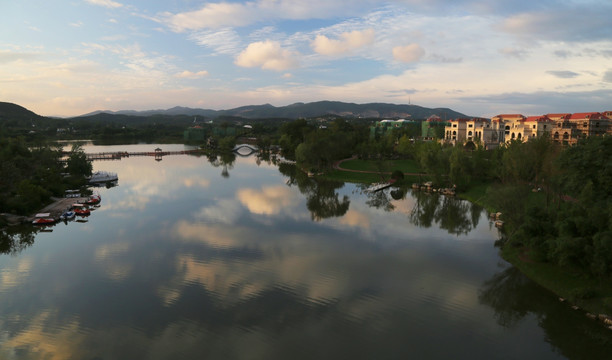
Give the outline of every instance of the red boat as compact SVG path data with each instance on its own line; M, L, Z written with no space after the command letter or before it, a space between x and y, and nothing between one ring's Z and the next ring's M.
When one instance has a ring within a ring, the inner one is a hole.
M98 194L94 194L89 197L89 199L84 203L90 205L94 205L100 203L101 199L101 196Z
M83 216L89 216L91 212L90 211L89 209L82 204L73 204L72 206L74 211L76 215Z
M46 225L55 223L55 219L51 218L37 218L33 220L32 223L36 225Z

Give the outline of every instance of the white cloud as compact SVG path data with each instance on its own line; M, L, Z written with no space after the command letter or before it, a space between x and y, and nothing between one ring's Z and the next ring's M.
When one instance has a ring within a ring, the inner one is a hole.
M207 28L216 28L230 26L239 26L249 24L254 14L249 9L249 5L244 5L236 3L209 3L199 10L175 14L175 15L168 14L167 24L175 31L180 32L188 30L197 30Z
M291 0L259 0L242 3L232 3L226 2L208 3L198 10L191 11L174 14L170 13L163 14L166 19L160 20L177 32L181 32L190 30L211 29L230 26L245 26L259 22L277 19L295 20L318 19L325 19L337 17L339 13L345 16L356 15L364 11L364 6L369 9L377 1L367 0L338 0L334 1L324 0L297 1Z
M297 58L297 54L289 50L281 48L280 42L266 40L268 41L251 43L247 48L238 55L235 61L235 64L242 67L260 67L263 69L282 71L291 68L296 67L298 63Z
M118 8L123 6L122 4L111 0L84 0L88 3L109 8Z
M190 35L189 38L199 44L210 48L214 50L216 54L227 54L232 55L237 53L240 46L240 38L236 32L231 28L223 28L217 30L201 31Z
M347 53L373 43L375 33L373 29L369 29L361 31L357 30L340 34L339 39L331 39L324 35L317 35L314 41L312 41L311 46L315 52L324 55L330 55L335 56Z
M204 70L199 71L194 73L194 72L189 71L185 70L185 71L179 73L175 75L175 76L179 78L196 79L204 77L209 75L208 71Z
M397 46L392 49L393 56L395 60L408 63L412 62L416 62L420 60L424 56L425 52L423 48L419 45L415 43L403 46Z

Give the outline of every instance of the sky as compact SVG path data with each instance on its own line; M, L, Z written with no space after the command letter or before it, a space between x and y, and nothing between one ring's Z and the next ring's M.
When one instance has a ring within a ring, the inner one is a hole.
M329 100L359 103L379 102L450 108L468 115L489 117L504 113L520 113L527 116L561 112L612 111L612 2L608 0L306 0L201 1L197 0L0 0L0 101L17 103L40 115L70 117L98 110L138 110L165 109L177 106L221 110L247 105L271 104L278 107L298 102Z

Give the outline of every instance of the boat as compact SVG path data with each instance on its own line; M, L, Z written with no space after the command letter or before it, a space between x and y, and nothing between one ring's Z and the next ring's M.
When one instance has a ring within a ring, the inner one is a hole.
M74 210L69 209L65 211L60 215L60 220L69 220L74 218L76 214Z
M38 217L32 221L33 224L38 225L48 225L53 224L57 221L55 219L48 217Z
M83 216L89 216L91 213L89 209L82 204L73 204L72 207L76 215Z
M91 184L103 183L112 182L118 181L118 177L116 173L109 172L103 171L99 171L92 173L92 174L87 181Z
M101 196L98 194L93 194L95 195L91 195L85 202L85 204L90 205L94 205L98 204L101 200Z

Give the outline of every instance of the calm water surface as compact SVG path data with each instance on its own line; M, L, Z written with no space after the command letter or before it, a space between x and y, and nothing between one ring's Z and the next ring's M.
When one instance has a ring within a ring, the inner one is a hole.
M94 162L94 169L118 172L119 186L99 189L103 202L85 222L58 223L51 232L3 233L0 260L0 359L576 359L606 359L610 332L559 302L556 297L533 284L500 258L494 244L499 235L481 208L459 200L388 189L373 195L364 193L361 185L313 181L290 166L278 166L251 156L222 159L181 155L164 157L161 162L147 156ZM85 151L151 151L158 146L165 150L183 150L183 145L127 145L106 147L87 145Z

